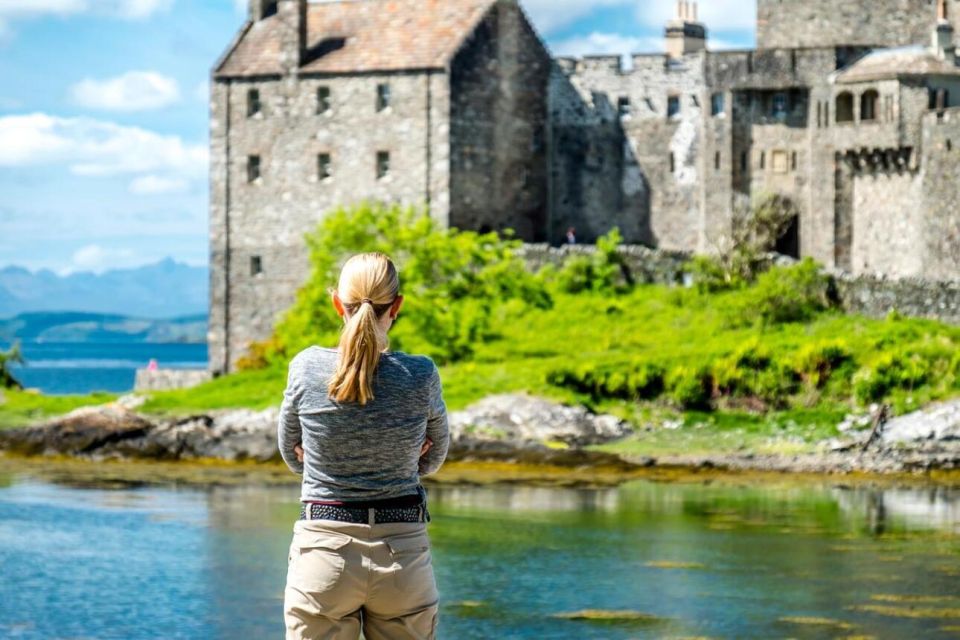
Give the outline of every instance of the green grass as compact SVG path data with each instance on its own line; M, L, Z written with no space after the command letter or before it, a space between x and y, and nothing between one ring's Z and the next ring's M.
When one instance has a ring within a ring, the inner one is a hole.
M7 389L0 392L4 399L0 406L0 429L20 427L68 412L79 407L96 404L100 404L114 400L118 396L101 392L85 395L50 396L28 391L20 391Z
M520 390L618 415L638 426L634 437L602 448L637 454L725 451L786 452L803 449L807 444L835 434L835 425L851 410L863 411L869 402L855 395L856 373L887 356L909 358L925 375L897 377L881 399L891 402L899 414L935 400L960 395L960 328L933 321L892 316L882 321L832 311L818 312L810 322L744 326L730 321L731 313L742 313L745 291L704 294L689 290L650 285L638 287L626 294L554 293L554 308L517 311L517 305L501 307L497 321L499 336L478 346L474 358L441 367L447 409L457 410L490 394ZM583 392L547 382L550 371L580 366L607 367L613 369L640 361L654 363L668 372L678 367L734 367L733 375L752 375L748 367L729 364L746 346L767 353L775 362L794 362L802 349L824 344L841 344L847 359L818 384L802 383L768 408L735 394L715 400L713 412L684 411L667 392L643 401ZM152 413L183 413L230 407L263 408L280 403L287 371L276 367L224 376L191 389L153 393L141 410ZM0 406L0 424L12 426L88 403L108 401L112 396L50 397L7 391L7 404ZM682 420L680 429L662 429L665 420Z

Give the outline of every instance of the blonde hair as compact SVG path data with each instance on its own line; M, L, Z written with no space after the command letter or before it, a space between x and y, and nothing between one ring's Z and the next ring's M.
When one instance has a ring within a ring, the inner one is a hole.
M339 344L339 354L336 370L328 384L328 395L340 403L356 401L363 405L373 398L372 379L379 361L380 353L388 347L389 341L378 320L397 298L399 290L399 280L396 268L388 256L379 251L353 255L343 266L337 289L338 295L345 308L351 314L341 333Z

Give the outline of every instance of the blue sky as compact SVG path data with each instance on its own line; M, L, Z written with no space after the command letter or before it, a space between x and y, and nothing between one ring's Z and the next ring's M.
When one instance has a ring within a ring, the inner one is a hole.
M169 257L192 264L205 265L208 259L207 166L207 80L210 69L246 17L244 0L0 0L0 175L0 267L15 264L34 270L46 267L60 273L137 266ZM677 11L675 0L527 0L522 2L550 48L559 55L661 51L662 24ZM754 3L747 0L703 0L699 15L708 26L712 48L753 46Z

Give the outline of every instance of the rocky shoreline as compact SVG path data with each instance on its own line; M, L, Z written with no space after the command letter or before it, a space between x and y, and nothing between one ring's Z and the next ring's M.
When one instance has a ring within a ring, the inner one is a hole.
M815 453L769 455L732 453L702 455L622 456L587 449L591 445L613 442L632 434L630 425L614 416L593 414L582 407L568 406L526 394L492 395L463 410L450 413L450 461L493 461L573 469L596 468L615 469L628 475L632 470L654 467L740 472L749 471L831 474L925 474L956 471L960 483L960 400L938 404L891 420L872 439L863 422L841 425L842 437L819 443ZM96 460L140 460L173 461L206 460L270 462L280 460L276 447L277 407L261 410L227 409L174 418L152 416L136 412L143 396L130 395L108 404L81 408L46 423L0 432L0 450L27 456L67 456Z

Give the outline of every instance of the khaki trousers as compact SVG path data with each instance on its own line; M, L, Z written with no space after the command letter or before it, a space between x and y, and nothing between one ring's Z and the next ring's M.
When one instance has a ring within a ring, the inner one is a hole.
M297 520L293 528L293 538L289 550L287 579L284 595L284 616L287 640L358 640L362 631L366 640L431 640L435 638L438 619L438 593L433 572L429 540L425 523L356 524L329 520Z

